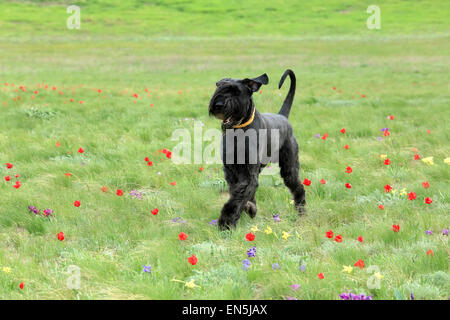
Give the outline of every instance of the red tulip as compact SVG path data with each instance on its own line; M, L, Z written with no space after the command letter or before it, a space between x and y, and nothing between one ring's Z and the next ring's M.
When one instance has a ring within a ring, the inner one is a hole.
M431 198L427 197L425 199L425 203L427 204L431 204L433 202Z
M187 239L187 235L183 232L182 232L178 235L179 239L179 240L183 241Z
M188 257L188 262L192 265L198 264L197 263L198 259L197 258L195 255L190 256L192 257Z
M153 215L157 215L159 211L158 208L156 208L151 211L151 212Z
M251 232L247 234L246 235L246 239L251 242L252 241L255 239L255 235Z
M332 230L330 230L326 232L326 237L331 239L332 237L333 239L333 235L334 235Z
M59 241L63 241L64 239L64 234L65 233L61 232L57 234L57 238Z
M81 202L77 200L75 201L74 202L74 206L76 207L80 207Z
M311 181L309 179L305 178L303 182L304 185L306 186L310 186L311 185Z

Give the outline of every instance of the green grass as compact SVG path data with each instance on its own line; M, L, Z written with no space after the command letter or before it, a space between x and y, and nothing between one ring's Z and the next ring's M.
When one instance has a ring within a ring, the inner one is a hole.
M448 2L380 1L382 29L370 31L365 26L367 4L355 0L344 6L341 1L273 2L264 5L257 1L233 2L174 1L154 2L88 1L78 3L82 8L82 30L66 30L66 2L29 1L25 2L1 2L0 7L0 299L282 299L292 296L301 299L338 299L341 292L373 294L374 299L408 299L412 292L417 299L448 299L449 293L448 237L442 235L442 230L449 227L449 167L443 160L449 156L448 107L449 41ZM259 212L253 221L244 213L235 231L222 233L208 223L217 218L228 194L223 190L221 165L176 165L157 150L173 148L178 142L170 140L174 130L185 127L192 133L194 121L203 121L204 129L219 128L218 121L208 117L207 106L216 81L224 77L248 77L267 72L271 82L253 97L260 112L278 112L287 89L277 89L278 80L287 67L296 71L298 88L290 119L300 146L301 177L313 180L307 189L308 213L299 219L279 178L263 176L256 196ZM81 274L81 289L67 289L68 266L79 266ZM377 290L368 288L369 266L376 266L383 277ZM55 210L49 219L28 212L27 205ZM242 262L253 245L258 249L248 271L242 270ZM365 260L365 269L354 268L351 274L341 272L344 265L352 265L359 259ZM344 237L341 244L325 237L325 232L331 229ZM413 159L415 147L422 158L434 156L434 166ZM399 194L402 188L418 193L414 202ZM194 282L201 287L190 289L172 279ZM244 237L256 225L256 240L250 243ZM386 153L393 163L386 167L378 155ZM395 195L383 193L387 183L397 190ZM194 253L199 262L192 267L186 259ZM143 191L143 199L131 197L130 190ZM20 174L21 188L13 188L15 174ZM328 140L314 138L315 133L329 133ZM392 135L377 140L387 126ZM181 231L189 236L183 243L177 239ZM57 241L56 233L64 231L65 241ZM392 232L392 224L400 224L400 233ZM144 273L142 265L151 265L152 273ZM273 222L272 214L280 214L281 222ZM269 236L263 232L268 225L274 230ZM272 271L272 263L279 263L281 270ZM292 234L287 240L282 239L283 230ZM423 198L431 197L434 203L426 205ZM422 181L429 181L430 189L422 188ZM125 192L121 198L114 193L119 188ZM145 157L153 161L153 167L146 166ZM149 212L156 207L160 210L156 217ZM353 174L344 173L347 166L353 167ZM73 207L74 200L82 200L79 208ZM316 276L320 271L326 276L322 281ZM5 167L6 162L14 163L12 170ZM294 292L290 284L302 285ZM10 266L11 274L1 270ZM348 181L353 189L344 188Z

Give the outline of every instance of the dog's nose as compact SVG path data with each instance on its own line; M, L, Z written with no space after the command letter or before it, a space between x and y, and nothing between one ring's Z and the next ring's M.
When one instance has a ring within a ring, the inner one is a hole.
M218 101L216 101L215 104L216 107L223 107L224 106L224 102L220 100Z

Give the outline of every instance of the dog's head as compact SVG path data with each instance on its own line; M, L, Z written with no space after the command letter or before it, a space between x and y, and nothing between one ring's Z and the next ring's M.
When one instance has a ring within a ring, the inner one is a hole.
M269 80L266 74L264 74L256 78L251 79L247 78L243 79L236 79L226 78L221 80L216 83L217 88L210 101L209 108L209 114L221 120L222 120L222 125L229 128L237 124L250 114L254 105L252 98L252 93L258 91L261 86L267 84Z

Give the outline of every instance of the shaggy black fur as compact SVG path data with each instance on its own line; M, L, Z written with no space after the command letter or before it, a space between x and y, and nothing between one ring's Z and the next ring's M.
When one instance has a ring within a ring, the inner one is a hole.
M258 158L256 162L250 161L251 155L251 147L256 148L260 153L263 149L268 155L279 154L278 159L271 159L271 162L279 162L281 175L285 184L290 190L293 196L295 205L300 214L304 211L305 201L305 192L299 178L298 144L288 119L289 114L295 93L296 81L294 73L290 70L286 70L279 83L279 89L288 75L291 81L289 92L278 114L260 113L256 110L253 122L247 126L241 129L234 129L234 127L251 119L255 107L252 97L253 92L258 91L261 86L269 83L266 73L254 79L223 79L216 83L217 87L215 92L211 99L209 107L209 114L222 120L222 128L224 132L222 144L222 156L225 178L229 186L230 198L223 207L218 223L221 229L228 229L235 226L244 209L253 219L257 212L255 193L258 186L258 175L267 164ZM245 143L245 162L238 163L237 158L242 150L236 147L234 133L238 130L245 133L249 129L257 130L258 142L256 146ZM274 150L270 143L270 129L277 129L279 134L278 150ZM267 129L268 140L264 143L260 143L260 129ZM231 141L231 147L228 151L233 151L232 164L227 159L227 147Z

